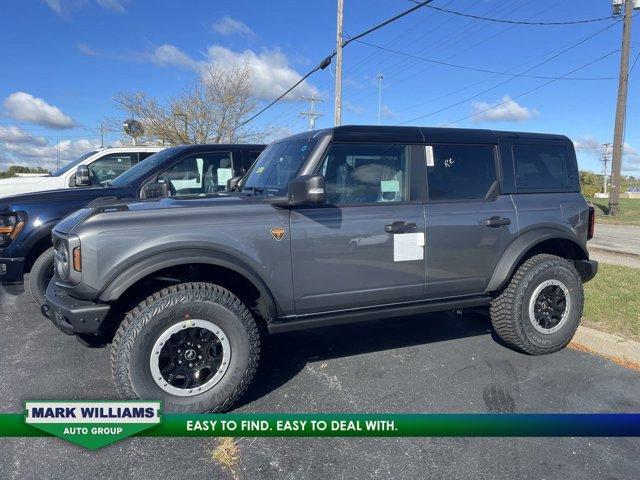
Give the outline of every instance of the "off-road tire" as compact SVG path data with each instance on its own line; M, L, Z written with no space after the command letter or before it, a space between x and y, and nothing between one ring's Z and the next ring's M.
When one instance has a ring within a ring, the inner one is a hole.
M110 357L112 374L118 394L124 399L159 399L163 401L163 409L167 411L200 413L205 412L223 412L231 408L252 381L259 362L261 340L258 325L246 306L231 292L217 285L209 283L183 283L160 290L149 297L128 313L116 332L112 345ZM213 321L222 328L231 346L231 358L228 369L220 381L210 389L198 395L182 397L164 391L154 381L149 363L154 343L168 328L189 318Z
M517 270L505 288L492 301L490 311L493 328L502 341L514 349L533 355L548 354L562 349L571 341L582 316L584 296L581 279L572 262L557 256L546 254L540 254L527 259ZM562 281L568 289L571 307L566 321L559 330L549 334L542 334L535 329L529 313L529 303L535 290L542 282L553 279Z
M31 269L29 277L29 283L31 295L34 301L38 306L42 306L45 302L46 292L48 285L47 277L51 268L53 267L54 259L54 248L52 247L42 253L35 261Z

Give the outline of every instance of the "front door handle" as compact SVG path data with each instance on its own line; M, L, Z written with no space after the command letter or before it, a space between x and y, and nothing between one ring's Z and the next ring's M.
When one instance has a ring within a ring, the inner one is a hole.
M490 227L495 227L506 226L511 224L511 219L502 217L495 216L484 220L484 225Z
M393 223L385 226L385 232L388 233L398 234L399 233L413 233L417 232L417 227L416 223L407 223L404 221L394 221Z

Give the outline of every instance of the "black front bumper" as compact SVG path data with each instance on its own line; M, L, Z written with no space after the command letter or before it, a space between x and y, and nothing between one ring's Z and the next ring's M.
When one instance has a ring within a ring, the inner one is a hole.
M25 259L21 257L6 258L0 257L0 284L6 285L9 284L23 284L24 267Z
M69 335L80 334L84 335L91 334L95 334L99 332L110 309L110 305L77 299L71 296L65 291L56 286L54 279L49 285L46 294L46 302L41 308L42 314L51 320L54 325L64 333Z

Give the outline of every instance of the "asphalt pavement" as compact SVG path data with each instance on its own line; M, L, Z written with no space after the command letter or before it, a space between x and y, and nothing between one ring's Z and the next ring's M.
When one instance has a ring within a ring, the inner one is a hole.
M532 357L509 350L492 336L488 317L481 312L465 312L461 317L450 312L278 335L267 339L258 378L236 411L243 412L640 412L640 374L597 356L569 349L548 356ZM575 479L640 479L640 438L538 438L240 439L236 442L238 464L229 468L212 460L212 452L220 442L216 439L129 439L94 452L52 438L0 439L0 479L122 478L154 479L229 478L256 479L266 478L372 478ZM71 337L63 336L41 316L27 293L18 297L0 297L0 393L0 412L21 412L25 399L116 399L108 366L108 349L87 349Z
M589 247L609 251L633 255L640 256L640 226L626 225L613 225L597 223L595 227L594 237L589 242Z

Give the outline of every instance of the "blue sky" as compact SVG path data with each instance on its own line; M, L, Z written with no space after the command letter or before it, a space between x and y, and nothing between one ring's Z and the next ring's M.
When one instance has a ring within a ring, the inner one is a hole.
M144 91L162 101L197 80L201 64L249 62L254 90L265 102L300 77L334 48L336 0L309 2L289 0L255 1L153 0L4 0L0 26L3 53L0 59L0 168L13 163L51 166L58 140L63 160L71 159L99 142L98 128L102 120L118 116L112 97L120 91ZM618 73L621 23L608 28L612 20L569 26L529 26L487 22L424 8L363 39L371 45L353 42L345 49L343 124L376 124L378 112L378 74L382 74L382 123L483 128L562 133L576 141L581 168L600 171L598 144L612 140ZM465 13L501 19L536 21L570 21L609 16L611 2L600 0L574 2L514 0L435 0L432 5ZM333 125L333 75L329 68L314 75L289 99L257 118L256 125L271 127L278 136L306 129L307 124L298 114L309 106L297 98L313 93L323 98L319 128ZM344 30L351 36L413 5L407 0L345 0ZM624 173L640 175L640 60L630 78ZM519 74L548 59L526 75L558 78L586 65L566 78L547 84L550 79L513 77L444 66L378 48L477 69ZM634 20L631 61L640 51L640 17ZM122 136L115 131L107 135L107 143L114 143Z

